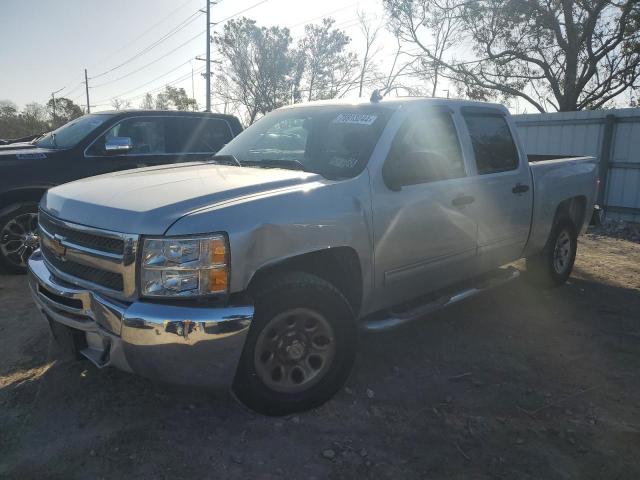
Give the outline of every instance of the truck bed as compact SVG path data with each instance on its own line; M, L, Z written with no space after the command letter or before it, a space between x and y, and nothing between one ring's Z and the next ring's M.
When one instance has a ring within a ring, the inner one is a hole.
M557 207L565 198L584 198L585 220L581 228L586 228L590 217L596 190L598 171L598 161L595 157L584 156L528 155L534 188L534 197L532 227L524 256L542 249L550 232Z

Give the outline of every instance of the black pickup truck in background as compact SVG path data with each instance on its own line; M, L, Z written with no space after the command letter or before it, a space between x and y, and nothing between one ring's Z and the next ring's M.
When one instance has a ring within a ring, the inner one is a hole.
M78 179L110 172L171 163L206 160L243 130L238 118L229 115L195 112L126 110L128 111L102 112L85 115L68 123L56 130L29 142L0 145L0 265L8 272L21 273L26 271L26 260L38 246L37 209L40 198L48 188Z

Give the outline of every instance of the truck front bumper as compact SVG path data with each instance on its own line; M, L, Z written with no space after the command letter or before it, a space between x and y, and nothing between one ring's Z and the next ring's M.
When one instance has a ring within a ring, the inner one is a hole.
M34 300L48 321L54 335L60 343L70 342L74 349L100 367L112 366L151 378L172 383L207 386L231 386L253 315L253 306L204 307L144 302L123 303L67 283L55 277L48 269L38 250L29 259L29 283Z

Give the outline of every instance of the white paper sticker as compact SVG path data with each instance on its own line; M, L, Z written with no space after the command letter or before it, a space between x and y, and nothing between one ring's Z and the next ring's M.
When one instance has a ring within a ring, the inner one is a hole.
M333 121L333 123L342 124L349 124L372 125L378 117L375 115L362 114L354 113L340 113Z

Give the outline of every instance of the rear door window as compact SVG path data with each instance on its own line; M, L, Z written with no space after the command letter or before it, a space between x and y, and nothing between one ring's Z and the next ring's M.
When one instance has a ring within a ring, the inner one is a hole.
M222 119L211 118L185 117L175 117L167 119L171 127L168 129L167 148L168 153L216 153L233 138L232 132L228 122Z
M482 175L518 169L518 152L514 141L505 118L499 114L488 114L464 113L465 120L472 142L478 174Z

